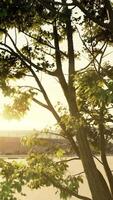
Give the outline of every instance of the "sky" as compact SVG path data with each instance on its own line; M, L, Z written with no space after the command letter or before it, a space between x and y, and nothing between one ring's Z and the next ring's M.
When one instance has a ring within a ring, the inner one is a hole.
M2 95L0 95L0 131L3 130L31 130L35 129L39 130L44 128L46 127L53 126L56 122L56 121L50 112L44 108L43 108L39 106L34 103L32 103L29 111L24 115L22 119L18 120L6 120L2 114L2 110L4 102L4 99ZM66 102L64 98L64 96L60 87L59 86L58 81L54 78L48 75L46 75L41 72L39 75L39 77L49 95L50 98L54 106L58 103L56 102L61 102L63 106L66 106ZM83 58L82 56L81 61L77 61L76 60L76 64L77 66L77 62L80 64L80 62L82 67L87 65L87 58ZM74 43L76 46L77 47L78 45L78 50L80 50L81 46L81 45L80 41L76 38L74 38ZM29 83L34 85L34 83L30 80L23 80L22 84L28 84L29 86ZM19 46L21 43L22 45L25 40L24 41L22 34L19 39ZM66 48L66 44L65 46L63 43L62 50ZM64 63L64 67L65 67L67 63ZM15 34L11 31L10 33L13 34ZM109 55L110 57L111 60L111 55Z
M43 108L35 103L32 103L29 111L19 120L6 120L2 114L2 110L5 100L1 94L0 104L1 106L0 124L0 130L30 130L37 129L39 130L53 125L57 122L56 121L50 112L44 108ZM43 75L41 78L44 83L46 91L47 90L48 90L49 96L54 106L60 101L61 102L64 104L65 100L63 98L62 92L58 85L57 81L54 78L54 80L50 77L47 74L45 79L45 74L43 79ZM26 81L24 80L23 80L24 82Z
M52 126L57 123L56 122L56 121L51 113L47 110L46 109L39 106L34 103L31 104L31 107L29 111L24 115L22 119L18 120L6 120L2 114L3 105L5 101L5 99L1 95L0 102L1 107L0 112L0 130L29 130L38 129L38 130L42 129L46 127ZM54 106L58 105L57 104L57 102L62 102L60 103L64 106L67 106L65 101L64 96L57 80L54 78L48 75L46 75L41 72L40 71L39 77L45 88ZM19 47L25 43L26 45L27 40L24 38L22 34L20 35L19 35L17 43ZM24 81L24 84L29 85L29 83L34 86L34 82L32 80L28 79L27 82L24 78L23 82L21 82L22 85ZM10 30L9 32L14 38L14 30ZM66 44L64 44L61 46L62 50L65 50L66 46ZM9 40L7 41L10 46L12 46L11 42ZM65 69L67 64L67 63L63 63ZM77 46L80 47L80 45ZM66 74L66 69L65 72Z
M29 111L19 120L9 120L5 119L2 113L3 107L5 101L7 104L7 100L2 96L4 95L0 94L0 131L3 130L30 130L37 129L39 130L49 126L51 126L56 123L56 122L52 114L45 109L39 106L34 103L32 103ZM39 76L40 78L44 83L47 89L48 87L49 89L49 93L54 103L54 99L56 99L56 96L62 96L58 94L60 93L59 92L58 88L56 83L55 86L53 82L57 82L50 79L52 78L46 76L46 81L43 77L42 72ZM27 42L25 38L24 38L22 34L21 33L18 37L18 43L19 47ZM23 83L27 85L29 85L29 81L30 83L30 85L34 85L34 82L31 80L24 80L19 84L23 85ZM11 36L15 37L14 34L15 36L14 30L10 30L9 32ZM7 39L8 44L12 47L11 41ZM56 93L57 91L57 95Z

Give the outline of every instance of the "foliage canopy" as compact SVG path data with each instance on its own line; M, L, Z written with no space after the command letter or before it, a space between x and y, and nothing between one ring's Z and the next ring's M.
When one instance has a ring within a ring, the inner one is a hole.
M5 96L9 96L12 100L11 104L6 105L4 113L11 118L15 117L20 118L29 108L31 100L47 109L52 113L61 129L59 135L66 138L70 143L77 156L81 159L91 192L92 200L113 200L113 178L112 173L106 158L106 149L108 145L113 137L112 125L113 121L112 109L113 105L113 80L112 63L107 58L107 52L112 48L113 32L113 11L112 2L108 0L99 0L90 1L82 0L78 1L76 0L68 1L64 0L60 1L54 0L39 1L25 0L21 1L13 0L1 0L0 5L0 31L1 35L0 44L0 74L1 78L0 83L1 89ZM13 199L13 194L15 190L21 192L21 185L25 184L29 181L29 186L33 188L38 188L45 185L47 186L52 185L59 189L61 197L65 199L70 196L74 196L80 199L90 200L90 198L78 194L79 182L83 182L80 176L65 176L67 166L66 162L56 162L44 155L36 155L30 154L25 169L26 177L17 177L16 187L15 184L15 169L17 175L19 169L15 163L11 164L1 161L2 174L5 178L5 182L1 182L2 194L10 196L5 197ZM50 98L48 93L39 77L41 73L56 78L60 85L67 104L67 108L57 111ZM93 152L96 147L100 153L102 163L108 179L109 187L102 174L98 171L93 158ZM27 78L35 80L35 85L21 85L19 81ZM25 43L21 46L18 41L18 37L20 33L23 35ZM12 175L7 179L7 172L10 173L9 164L13 170ZM76 48L80 40L82 44L80 51ZM9 180L11 185L11 191L7 186ZM14 37L9 33L12 29L14 32ZM85 66L84 55L88 59ZM78 69L76 65L80 65ZM77 38L79 35L79 41ZM64 44L66 48L63 48Z

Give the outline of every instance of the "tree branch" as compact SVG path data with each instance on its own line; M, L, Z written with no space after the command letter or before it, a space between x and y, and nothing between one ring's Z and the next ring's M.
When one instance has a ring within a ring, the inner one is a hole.
M50 47L50 48L55 50L55 47L49 42L50 43L41 42L43 41L39 42L38 39L31 35L25 32L21 32L23 33L29 37L35 40L39 43L45 46ZM59 51L60 53L67 58L68 58L68 55L62 51L60 49Z
M109 23L112 29L113 32L113 8L111 4L110 0L105 0L105 5L107 10Z
M75 197L79 199L86 200L92 200L90 198L80 195L73 191L67 187L63 185L57 180L48 174L43 173L45 177L49 180L50 180L50 181L53 185L55 187L67 193L67 191L69 195L70 193L70 195Z
M97 24L102 27L106 29L111 29L109 24L107 24L99 20L91 14L90 15L89 11L84 8L81 3L76 0L73 0L74 5L78 7L86 16L86 17L90 19Z
M6 34L7 34L13 45L16 51L15 53L14 50L7 45L3 43L0 43L1 45L5 46L13 52L20 58L22 58L22 60L27 61L25 62L29 63L29 65L34 67L36 69L40 71L42 71L50 75L55 76L56 76L56 71L52 72L42 68L38 66L29 59L24 55L23 55L17 47L14 41L7 31L3 29L0 29L0 31L1 31ZM16 54L17 51L18 54Z
M32 98L33 101L37 104L49 110L50 112L50 110L49 106L41 102L35 98Z

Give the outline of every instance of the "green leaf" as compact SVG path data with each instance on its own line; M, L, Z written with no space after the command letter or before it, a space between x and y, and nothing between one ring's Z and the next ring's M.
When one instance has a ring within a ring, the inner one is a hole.
M64 156L65 152L63 149L59 149L56 153L57 154L55 154L57 158L62 158Z
M7 16L7 10L6 9L2 9L1 11L0 9L0 17L2 18Z

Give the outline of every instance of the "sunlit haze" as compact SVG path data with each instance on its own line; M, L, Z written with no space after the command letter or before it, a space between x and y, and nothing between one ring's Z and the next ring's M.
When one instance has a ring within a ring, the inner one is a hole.
M1 107L0 112L1 110L0 117L0 130L29 130L38 129L38 130L48 126L51 126L56 123L55 119L54 118L50 112L34 103L32 103L29 111L19 120L8 120L2 115L2 111L4 100L2 97L0 101Z
M37 129L39 130L49 126L51 126L56 123L55 119L54 118L50 112L44 108L43 108L39 106L34 103L31 104L31 107L29 111L24 115L22 119L18 120L6 120L2 114L2 110L4 102L4 99L1 95L0 104L1 105L0 112L0 130L30 130ZM66 103L60 87L56 79L48 75L43 75L43 71L42 73L39 73L39 77L44 86L46 90L49 95L49 97L54 106L60 101L65 107L66 105ZM80 67L85 67L87 64L87 58L83 58L82 56L82 60L79 60L79 64L80 65L78 65L76 60L76 65ZM26 83L24 79L24 84L29 85L35 84L34 81L29 79L29 82L27 79ZM21 40L19 39L20 44L23 44L23 41L26 42L23 38L23 36L21 36ZM79 40L77 38L77 44L79 44L78 47L80 48L81 44ZM65 66L68 63L64 63L64 68ZM13 32L11 30L11 36ZM65 45L62 46L65 47ZM80 49L76 49L79 50L81 50ZM110 49L109 52L111 51ZM23 81L22 84L23 86ZM66 71L65 73L67 73ZM39 93L38 95L40 95ZM110 56L111 58L111 55Z

